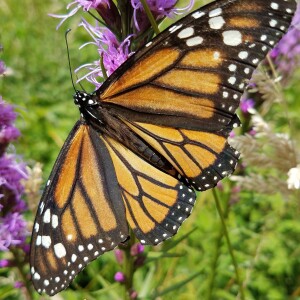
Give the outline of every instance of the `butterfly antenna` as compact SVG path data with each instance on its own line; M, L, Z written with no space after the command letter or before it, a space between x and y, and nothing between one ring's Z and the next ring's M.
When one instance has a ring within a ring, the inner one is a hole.
M72 29L67 29L65 33L65 38L67 50L68 61L70 74L72 85L74 89L75 93L76 91L76 89L74 83L72 72L70 58L69 49L67 36L68 34L71 30Z

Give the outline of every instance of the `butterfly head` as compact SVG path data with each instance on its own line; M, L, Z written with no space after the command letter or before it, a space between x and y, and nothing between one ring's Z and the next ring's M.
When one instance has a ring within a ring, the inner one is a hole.
M87 94L86 92L78 91L78 89L73 97L74 99L74 103L78 106L82 108L83 107L87 107L94 106L100 104L94 99L94 95L92 94Z

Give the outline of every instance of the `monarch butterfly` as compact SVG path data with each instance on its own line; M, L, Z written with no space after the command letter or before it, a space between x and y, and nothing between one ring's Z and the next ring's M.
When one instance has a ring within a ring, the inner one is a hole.
M164 31L132 56L112 74L96 92L89 94L79 91L75 93L74 100L80 111L81 115L68 137L56 161L41 199L33 228L30 257L32 281L38 292L53 295L66 288L78 273L90 262L105 252L111 250L128 238L128 224L142 244L155 245L174 235L183 222L190 214L196 199L195 190L203 191L215 186L217 182L234 171L240 154L227 143L227 138L232 128L239 125L239 120L235 113L245 86L245 80L250 78L254 69L288 29L296 4L293 0L219 0L193 12Z

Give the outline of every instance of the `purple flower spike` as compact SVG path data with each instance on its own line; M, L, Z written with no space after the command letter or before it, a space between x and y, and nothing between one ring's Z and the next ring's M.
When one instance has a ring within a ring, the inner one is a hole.
M94 41L83 45L82 44L81 48L87 45L91 44L97 46L100 57L102 57L104 66L106 70L108 76L114 72L132 53L129 49L131 36L128 36L121 44L117 39L115 35L109 30L106 28L97 26L93 26L83 19L81 24L92 37ZM74 71L77 72L84 68L88 70L87 74L79 79L79 81L86 79L93 84L98 88L101 86L101 82L98 82L99 78L104 77L102 72L101 67L99 60L92 63L86 64L81 66Z
M115 281L122 283L125 281L125 275L121 272L117 272L114 277Z
M298 5L297 9L292 22L293 26L281 40L273 50L271 51L270 56L273 60L279 71L283 76L283 77L286 82L290 75L292 75L295 69L300 66L300 29L299 25L300 21L300 5Z
M0 97L0 156L2 155L8 143L18 138L20 134L19 130L13 125L13 121L14 122L16 117L16 113L14 112L13 107L9 105L4 102L1 96Z
M4 218L0 218L0 250L4 251L8 251L9 247L19 245L24 243L26 238L27 237L29 233L27 230L27 225L24 219L23 220L23 216L18 213L8 213Z

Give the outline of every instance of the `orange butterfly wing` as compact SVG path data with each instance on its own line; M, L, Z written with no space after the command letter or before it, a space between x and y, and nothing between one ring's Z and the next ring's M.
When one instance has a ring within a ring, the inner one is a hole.
M74 127L64 145L54 167L40 202L34 225L31 243L31 271L33 283L39 293L44 291L52 295L67 287L76 274L89 262L93 260L103 253L114 248L120 243L126 240L128 236L128 227L125 215L125 207L119 189L117 180L109 154L103 142L95 131L79 121Z
M61 290L65 289L74 278L87 264L105 252L109 251L128 238L128 223L142 243L155 245L175 234L182 223L190 214L196 199L194 191L187 187L178 180L154 167L115 140L104 135L100 135L89 126L79 121L74 127L61 151L51 174L39 206L33 230L30 256L32 280L34 285L39 293L45 292L50 295L54 295Z
M183 128L216 132L224 130L229 124L234 125L235 112L239 105L240 98L246 86L246 80L250 78L254 70L260 62L281 38L289 26L295 7L295 1L254 0L250 1L240 0L216 1L187 16L160 34L152 41L125 62L100 88L97 92L98 98L102 105L108 105L112 112L130 120L178 128Z

